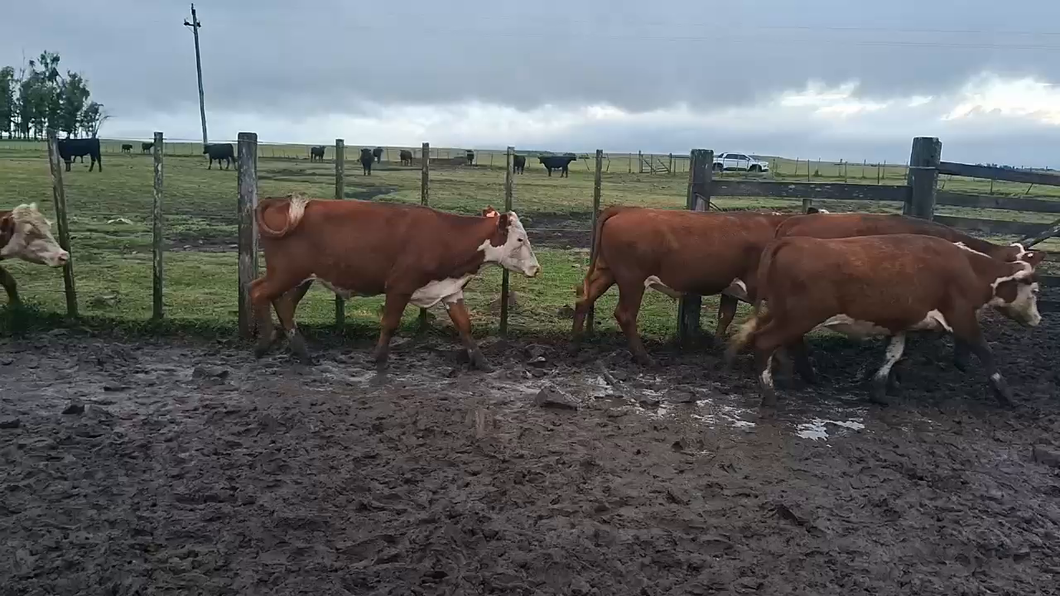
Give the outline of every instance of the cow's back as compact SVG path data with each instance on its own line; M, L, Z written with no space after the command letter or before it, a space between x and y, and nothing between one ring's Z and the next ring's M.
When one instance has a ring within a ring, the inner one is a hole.
M787 216L746 212L728 213L707 213L678 210L627 208L611 216L601 231L600 254L618 279L625 277L632 279L656 275L676 290L712 294L724 290L736 278L747 280L755 271L760 253L773 236L777 225Z

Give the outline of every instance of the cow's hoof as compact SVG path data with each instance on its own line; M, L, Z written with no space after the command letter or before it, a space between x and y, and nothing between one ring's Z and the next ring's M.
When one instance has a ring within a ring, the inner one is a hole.
M255 345L253 352L256 359L260 359L268 353L271 347L271 342L265 343L260 342Z
M476 350L470 353L472 367L484 373L490 373L494 371L493 367L490 365L480 351Z
M307 364L311 364L311 359L306 345L304 339L301 335L297 333L289 337L289 344L292 351L299 360Z
M869 399L870 403L884 407L891 405L887 397L887 385L886 381L878 381L874 380L870 388L869 395Z
M777 413L777 408L775 404L771 406L760 405L758 415L760 420L767 421L775 420Z

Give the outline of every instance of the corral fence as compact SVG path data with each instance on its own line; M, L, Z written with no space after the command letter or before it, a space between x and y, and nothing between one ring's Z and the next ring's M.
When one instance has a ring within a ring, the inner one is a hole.
M688 157L688 182L685 208L699 212L716 208L711 199L726 197L759 197L800 202L803 213L817 201L853 201L900 204L905 215L937 221L958 229L990 235L1016 235L1027 248L1060 233L1060 219L1048 224L984 219L935 214L937 206L1047 213L1060 213L1060 200L968 194L946 191L939 187L939 175L945 175L1060 187L1060 174L942 161L942 141L933 137L916 137L913 141L905 184L865 184L838 182L823 183L715 178L713 174L714 151L693 149ZM259 274L258 230L254 211L258 202L258 172L259 145L256 133L244 132L237 137L238 198L237 203L238 231L237 317L240 336L250 339L255 331L249 295L250 284ZM153 216L152 319L163 319L163 269L164 135L156 131L152 152L154 164ZM71 252L66 202L55 132L48 133L48 150L60 246ZM678 300L677 337L683 342L700 333L701 296L688 295ZM600 209L605 158L603 150L595 150L592 201L592 228L590 234L590 259L595 248L595 228ZM345 140L334 140L335 198L345 198ZM431 144L423 143L420 149L421 189L420 204L430 205ZM73 269L75 259L64 266L64 282L68 317L77 318L78 308ZM505 337L509 328L509 273L505 268L501 279L499 333ZM513 209L513 146L505 151L504 210ZM345 325L344 300L335 296L335 325ZM1060 276L1041 275L1042 287L1060 287ZM1060 311L1059 301L1042 301L1042 311ZM426 309L421 309L419 320L421 330L427 326ZM594 313L588 312L586 331L593 331Z

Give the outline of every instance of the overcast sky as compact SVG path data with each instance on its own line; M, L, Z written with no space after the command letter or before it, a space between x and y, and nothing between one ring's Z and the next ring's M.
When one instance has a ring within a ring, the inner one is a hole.
M328 143L341 136L353 145L514 146L537 149L681 152L697 147L806 158L905 161L913 135L941 137L946 159L1060 167L1060 3L1056 0L891 0L885 3L844 0L735 0L727 3L698 0L576 0L508 3L492 0L374 2L249 0L205 0L198 3L207 116L211 140L234 139L238 131L255 131L263 141ZM182 20L190 17L189 4L172 0L52 0L5 4L4 21L19 24L0 37L0 63L16 65L46 49L61 53L63 67L84 73L94 94L113 116L100 134L110 137L145 137L160 129L170 138L201 139L192 36Z

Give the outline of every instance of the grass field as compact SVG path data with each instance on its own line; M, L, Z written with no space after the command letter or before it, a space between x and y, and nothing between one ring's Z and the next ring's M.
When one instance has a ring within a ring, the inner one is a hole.
M91 325L139 327L149 318L151 305L151 243L152 161L135 142L132 156L119 154L120 141L105 141L103 173L91 172L76 162L65 178L79 306ZM167 324L170 329L231 332L236 321L236 170L208 170L197 143L168 143L165 165L165 304ZM592 189L591 160L572 164L570 178L548 177L536 160L528 160L526 174L515 177L514 206L526 223L544 272L537 280L511 276L518 301L510 321L513 334L566 334L570 327L569 309L585 272ZM431 206L448 211L475 214L488 204L503 206L504 153L477 150L476 167L431 165ZM636 154L610 154L603 180L603 205L624 204L683 209L687 180L687 157L675 160L675 174L637 174ZM325 164L308 162L308 145L263 145L259 152L259 196L264 197L296 191L327 198L334 196L334 169L330 147ZM0 147L0 207L35 201L50 218L53 214L51 185L44 144L2 141ZM402 168L394 162L378 164L371 177L362 176L356 158L357 146L347 148L346 197L393 202L420 202L420 167ZM65 312L61 271L7 260L4 264L18 280L23 299L44 314ZM478 335L497 329L500 271L494 267L472 282L466 293ZM640 324L645 336L660 339L673 335L676 305L662 294L647 294ZM347 303L348 329L353 333L375 336L382 297L355 299ZM332 325L333 295L315 286L300 308L299 323L320 329ZM877 183L877 167L811 162L818 182L840 181ZM946 178L939 185L949 190L1022 197L1028 190L1026 185ZM1048 214L940 208L939 213L984 218L1048 222L1054 217ZM722 208L768 208L798 210L799 202L750 198L715 199ZM598 327L606 334L618 332L611 315L618 293L613 288L597 305ZM801 161L801 175L794 175L796 161L773 157L777 179L806 180L806 161ZM899 204L830 203L829 210L899 211ZM900 184L905 178L904 165L878 168L884 183ZM709 329L717 301L707 297L703 319ZM1060 198L1060 189L1035 188L1031 195ZM435 329L451 328L443 310L436 310ZM441 148L439 157L463 155L463 150ZM409 307L404 318L407 331L418 310ZM397 148L389 148L390 159L397 160Z

